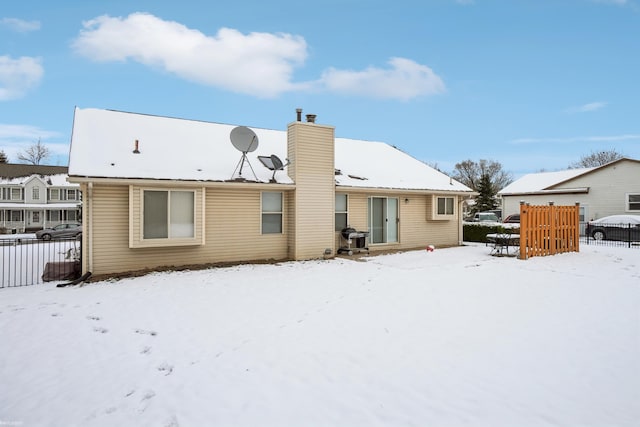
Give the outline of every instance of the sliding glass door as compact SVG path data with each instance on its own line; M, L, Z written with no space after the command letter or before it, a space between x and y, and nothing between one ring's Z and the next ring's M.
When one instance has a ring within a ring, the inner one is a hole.
M368 226L370 233L370 243L374 244L379 243L389 243L398 241L398 225L399 221L398 210L398 198L376 197L370 197L368 205Z

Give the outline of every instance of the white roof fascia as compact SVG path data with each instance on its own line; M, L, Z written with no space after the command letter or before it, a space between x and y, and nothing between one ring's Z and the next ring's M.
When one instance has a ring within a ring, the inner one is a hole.
M583 194L589 192L590 187L581 187L577 188L555 189L549 190L545 190L525 192L505 193L498 193L502 196L533 195L558 194Z

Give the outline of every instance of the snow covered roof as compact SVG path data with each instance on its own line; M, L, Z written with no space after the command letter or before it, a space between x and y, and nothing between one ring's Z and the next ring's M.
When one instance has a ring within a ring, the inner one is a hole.
M0 177L0 185L24 185L33 178L37 177L41 179L46 182L49 187L76 187L79 185L69 183L67 180L68 175L65 173L59 173L52 175L40 175L36 174L27 176L21 176L8 178L4 177Z
M224 124L97 109L76 109L75 113L69 164L69 175L79 177L128 178L207 181L229 181L237 177L236 169L243 155L231 145L229 135L235 125ZM337 185L368 188L379 188L471 192L469 188L405 153L385 143L339 138L335 139L335 168L341 172L335 175ZM244 164L242 177L253 182L255 176L259 182L269 182L274 172L269 170L258 160L258 156L276 155L283 160L287 157L287 132L250 127L258 135L259 149L246 154L251 168ZM282 184L293 184L285 169L275 173L275 181ZM134 153L136 140L140 154Z
M542 192L558 184L589 172L597 168L583 168L579 169L572 169L561 171L528 174L510 184L497 193L503 195ZM582 189L573 189L577 191Z
M455 180L398 149L385 143L348 139L336 138L335 151L335 168L341 172L335 176L337 186L345 186L375 188L418 189L425 190L454 191L463 191L472 192L472 190Z

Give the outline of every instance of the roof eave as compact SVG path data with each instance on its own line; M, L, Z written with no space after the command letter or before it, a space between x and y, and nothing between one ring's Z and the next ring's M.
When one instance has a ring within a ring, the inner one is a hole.
M105 184L128 185L153 186L160 186L165 187L173 185L195 187L207 187L212 188L221 187L230 188L228 187L239 188L272 188L277 187L287 191L295 189L295 184L289 183L255 182L257 181L218 181L196 180L165 179L145 178L121 178L101 177L70 175L68 179L69 182L80 184L90 183Z
M561 189L548 190L530 191L523 192L503 193L498 193L499 196L514 196L537 195L560 194L585 194L589 192L590 187L579 187L581 188Z

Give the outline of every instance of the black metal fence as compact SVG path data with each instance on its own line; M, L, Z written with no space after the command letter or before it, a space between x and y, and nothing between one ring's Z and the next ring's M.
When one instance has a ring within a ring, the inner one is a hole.
M80 275L81 255L81 238L60 239L45 241L34 238L26 238L17 236L10 238L0 238L0 288L34 285L48 281L54 281L74 279Z
M608 246L613 247L640 248L640 224L620 223L622 224L608 224L580 223L581 244L589 245Z

